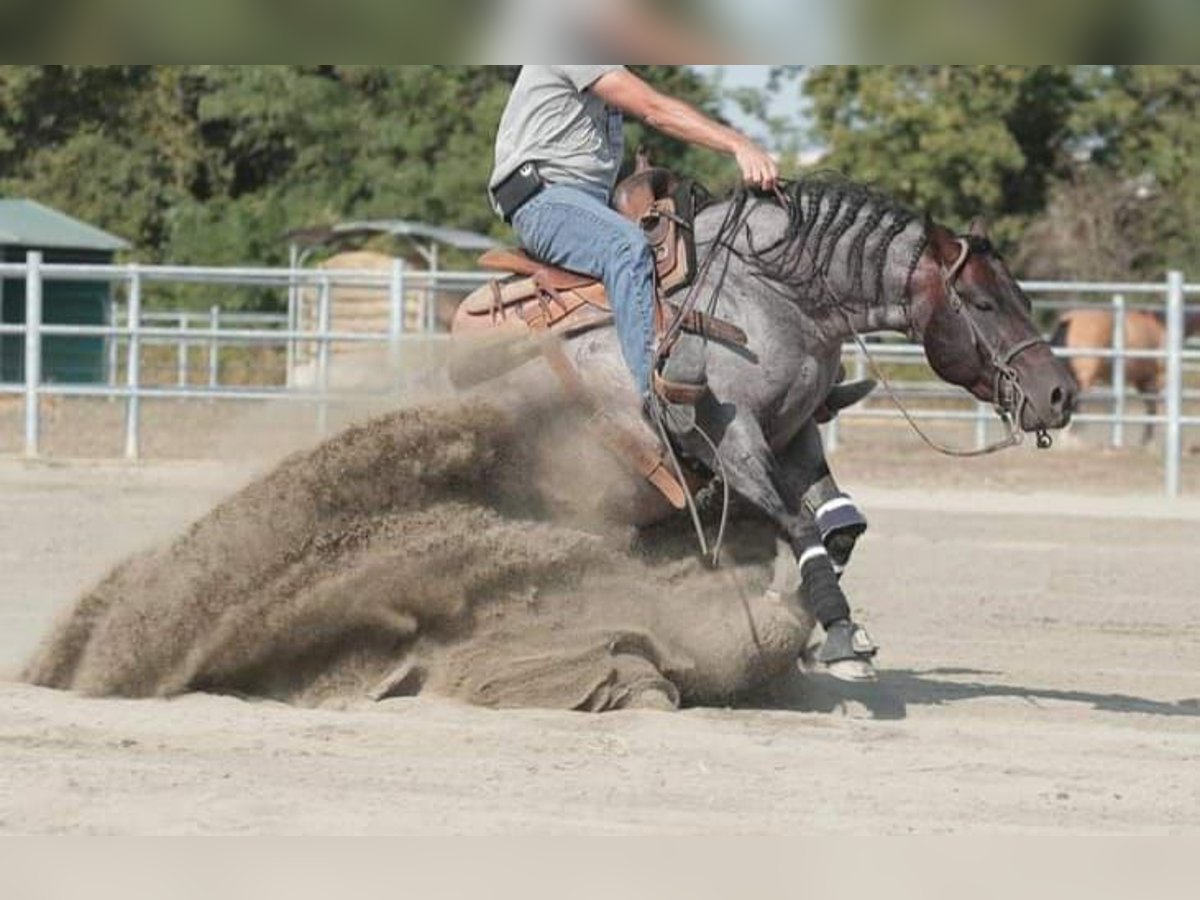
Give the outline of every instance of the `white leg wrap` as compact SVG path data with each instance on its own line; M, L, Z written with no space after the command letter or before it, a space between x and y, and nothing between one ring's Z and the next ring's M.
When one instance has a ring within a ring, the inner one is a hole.
M807 563L815 559L823 557L828 558L828 551L822 546L816 546L808 549L800 556L797 563L802 575L804 567Z
M848 507L854 507L855 505L852 500L848 497L843 496L832 499L823 504L815 513L816 518L823 517L837 510Z

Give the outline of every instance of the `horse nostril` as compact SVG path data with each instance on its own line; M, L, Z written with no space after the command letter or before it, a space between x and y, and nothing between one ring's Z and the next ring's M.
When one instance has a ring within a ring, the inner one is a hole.
M1063 389L1060 387L1055 387L1052 391L1050 398L1052 408L1057 409L1063 409L1065 397Z

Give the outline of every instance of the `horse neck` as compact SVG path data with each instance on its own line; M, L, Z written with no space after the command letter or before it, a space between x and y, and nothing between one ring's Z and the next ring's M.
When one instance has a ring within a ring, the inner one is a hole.
M824 303L818 305L829 310L823 319L830 338L839 341L849 340L856 334L870 334L886 332L915 333L910 300L910 283L916 263L926 247L925 228L915 223L888 246L881 279L871 270L866 278L846 263L832 265L819 288L826 295Z
M790 211L790 229L796 241L790 261L801 288L801 303L811 309L822 310L823 328L831 339L845 340L857 333L912 330L907 286L919 256L929 243L926 220L876 194L839 184L830 185L819 181L804 186L793 198L794 205Z
M827 278L827 292L833 294L825 321L832 337L840 341L850 340L855 334L871 334L885 332L909 333L912 329L909 306L907 300L908 274L906 266L898 268L889 266L881 287L863 290L847 272L836 274L832 271Z

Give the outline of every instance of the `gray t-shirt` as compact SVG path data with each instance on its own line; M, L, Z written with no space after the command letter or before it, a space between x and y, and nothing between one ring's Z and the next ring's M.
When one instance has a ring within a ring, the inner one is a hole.
M495 167L488 188L493 188L527 162L535 162L543 179L548 182L574 185L607 202L614 188L624 149L623 116L588 89L605 74L625 67L616 65L527 65L522 67L502 118L496 142Z

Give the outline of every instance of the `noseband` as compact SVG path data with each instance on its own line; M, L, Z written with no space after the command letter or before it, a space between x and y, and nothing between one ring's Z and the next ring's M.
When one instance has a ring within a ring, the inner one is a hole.
M1008 441L1019 442L1019 424L1025 408L1029 402L1018 373L1012 365L1020 355L1036 346L1049 345L1043 337L1037 336L1016 343L1005 353L1001 353L993 342L982 331L956 286L970 256L971 248L969 241L958 237L960 253L952 266L944 271L943 280L951 309L963 317L972 335L974 343L987 354L994 371L993 398L1001 417L1009 431ZM1052 445L1052 439L1045 427L1038 427L1037 432L1037 446L1045 450Z

